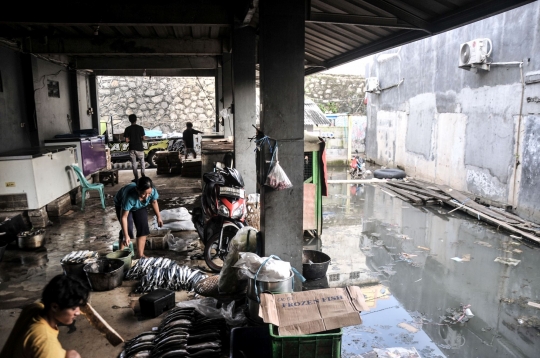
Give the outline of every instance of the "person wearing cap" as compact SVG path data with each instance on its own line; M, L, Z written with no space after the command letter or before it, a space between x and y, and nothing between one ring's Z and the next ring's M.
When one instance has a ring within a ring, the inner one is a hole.
M0 354L0 358L82 358L76 350L65 350L58 339L58 325L71 325L80 314L80 307L86 305L89 295L89 288L79 281L69 276L59 275L53 278L45 287L42 293L41 302L30 304L23 309Z
M134 224L137 232L136 240L138 257L144 257L144 250L146 239L150 232L148 222L148 215L147 206L151 205L157 217L157 221L159 228L163 225L157 200L159 195L152 182L149 177L142 177L135 183L131 183L125 186L118 191L114 198L116 213L118 219L121 225L121 229L119 233L119 247L122 249L130 244L131 240L135 237L133 234L133 226Z

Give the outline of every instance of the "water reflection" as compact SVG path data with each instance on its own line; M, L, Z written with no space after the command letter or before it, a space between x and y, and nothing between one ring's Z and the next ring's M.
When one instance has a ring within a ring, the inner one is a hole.
M534 357L540 349L538 320L538 309L527 305L529 301L540 301L539 251L514 241L505 233L498 232L495 227L480 222L458 212L447 214L450 209L438 206L416 207L390 196L372 185L359 186L346 184L330 186L330 196L324 199L324 225L321 249L333 258L327 277L331 287L380 282L392 293L384 301L376 299L378 307L362 314L364 325L344 330L343 356L371 351L373 347L415 346L423 356L457 355L461 357ZM469 304L475 316L466 323L449 325L442 321L448 310L461 304ZM517 267L494 262L497 257L506 257L522 260ZM408 322L422 329L413 334L396 326L401 322ZM452 258L466 259L461 262L455 262ZM353 334L353 341L344 337ZM403 339L403 334L411 336Z

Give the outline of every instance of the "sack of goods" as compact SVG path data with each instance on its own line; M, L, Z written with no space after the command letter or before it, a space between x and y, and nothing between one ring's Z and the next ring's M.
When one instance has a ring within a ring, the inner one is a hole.
M192 221L191 220L191 215L186 208L182 207L166 210L160 212L163 223L162 229L167 229L173 231L183 231L196 230ZM157 222L157 218L158 217L154 216L154 228L158 228Z

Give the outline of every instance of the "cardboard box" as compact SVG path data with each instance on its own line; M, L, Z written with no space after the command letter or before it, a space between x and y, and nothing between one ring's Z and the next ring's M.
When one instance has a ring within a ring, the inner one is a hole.
M279 327L278 331L281 336L310 334L348 326L361 324L360 312L370 310L365 302L364 297L359 287L355 286L349 286L344 288L335 288L280 294L261 293L260 298L261 302L259 314L266 323L271 323Z

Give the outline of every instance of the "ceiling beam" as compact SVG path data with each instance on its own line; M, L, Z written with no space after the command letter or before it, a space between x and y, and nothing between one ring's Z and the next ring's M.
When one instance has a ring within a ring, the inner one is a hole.
M191 56L175 57L171 56L155 57L143 56L145 57L76 57L73 62L74 68L79 69L106 70L122 70L167 69L217 69L217 58L208 56Z
M29 53L42 54L91 55L127 55L125 54L153 56L160 55L221 55L223 50L221 41L217 39L179 39L157 38L109 38L97 36L86 38L70 38L44 37L39 39L31 38L22 39L22 50Z
M9 7L4 8L0 13L0 23L38 24L43 25L96 25L119 26L152 26L185 25L230 26L233 18L229 15L228 6L228 1L214 0L186 0L150 2L144 1L109 1L95 0L90 3L86 1L74 0L70 1L58 0L53 4L46 2L34 2L30 5L23 1L10 2Z
M395 16L396 18L412 25L419 29L423 30L431 34L430 24L429 22L397 6L386 0L362 0L362 1L378 8Z
M146 76L161 77L215 77L216 73L216 69L145 69ZM99 76L143 76L143 70L138 70L132 69L130 70L93 70L93 74Z
M310 17L306 22L311 23L340 24L361 26L370 27L382 27L400 29L418 30L425 31L425 30L409 24L396 18L389 17L369 16L363 16L331 13L311 12Z

